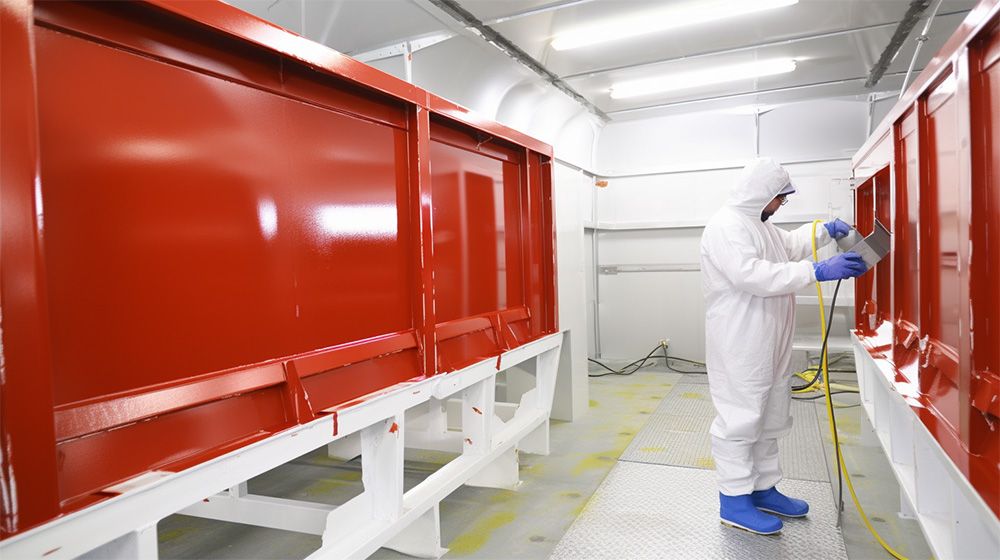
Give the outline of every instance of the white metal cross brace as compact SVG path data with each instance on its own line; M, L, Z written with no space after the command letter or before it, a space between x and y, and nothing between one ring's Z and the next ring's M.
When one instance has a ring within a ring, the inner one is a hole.
M336 435L332 415L284 431L240 449L177 473L146 473L114 488L117 496L0 542L0 555L4 558L42 558L49 560L89 557L155 559L157 555L156 524L168 515L179 513L323 536L323 546L308 558L364 558L383 546L417 557L437 558L447 551L440 546L439 502L463 484L508 488L518 486L517 451L548 453L548 419L551 409L563 333L557 332L502 354L501 364L534 372L535 386L521 395L518 404L495 401L496 358L485 360L458 371L415 382L399 384L352 407L338 411ZM248 494L246 481L325 445L332 454L339 446L342 451L362 458L364 492L340 506ZM403 487L403 450L408 447L450 450L460 455L404 494ZM355 438L351 445L337 443Z

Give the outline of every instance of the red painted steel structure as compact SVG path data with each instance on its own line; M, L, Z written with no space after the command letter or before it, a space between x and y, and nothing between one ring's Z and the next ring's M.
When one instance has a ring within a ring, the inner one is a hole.
M105 488L149 470L179 470L330 412L324 412L405 380L453 371L557 330L550 147L368 66L221 3L158 0L140 3L3 1L2 6L2 337L2 534L3 538L108 497Z
M856 283L856 333L874 359L893 366L896 388L995 514L1000 515L1000 282L1000 119L1000 1L986 0L979 4L910 88L854 159L855 176L864 180L856 189L856 219L860 231L870 231L876 218L894 233L892 252L874 272Z

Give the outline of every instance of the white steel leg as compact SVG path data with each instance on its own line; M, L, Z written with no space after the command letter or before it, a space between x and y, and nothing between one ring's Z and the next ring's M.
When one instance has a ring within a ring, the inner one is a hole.
M405 528L395 537L387 543L385 547L410 556L436 559L441 557L448 552L447 548L441 548L441 539L439 505L435 505Z
M916 519L917 517L916 511L903 491L899 492L900 509L898 514L901 519Z
M482 455L492 449L493 419L495 412L495 377L490 377L467 388L462 391L462 428L464 436L463 452L467 454Z
M362 461L362 478L365 488L364 495L369 496L371 513L374 519L395 521L402 513L404 441L403 433L405 414L398 414L361 431Z
M130 532L89 552L78 557L79 559L96 560L158 560L157 527L153 524Z
M361 455L361 438L360 433L357 433L348 435L333 442L327 445L327 454L330 458L346 462L354 459Z
M525 410L531 408L544 412L545 419L542 425L521 440L518 446L519 450L533 454L548 455L550 450L549 419L553 401L560 354L558 348L545 352L535 358L536 384L535 388L523 395L519 408Z
M535 358L536 362L537 380L536 388L537 392L535 406L544 411L547 418L551 412L557 376L560 353L559 348L554 348L543 353Z
M526 453L538 455L548 455L550 451L550 437L549 435L550 423L547 417L540 426L520 440L517 446L518 450Z
M468 486L493 488L509 490L515 490L520 486L518 454L517 449L513 447L504 451L494 460L488 464L466 482Z
M442 400L431 398L428 402L427 431L430 434L446 434L449 428L448 423L447 402Z

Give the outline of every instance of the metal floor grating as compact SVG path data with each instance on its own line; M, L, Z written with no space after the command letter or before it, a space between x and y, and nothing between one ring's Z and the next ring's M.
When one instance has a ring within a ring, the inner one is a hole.
M555 549L551 558L555 560L604 559L723 558L821 558L825 560L846 559L847 555L842 536L836 525L836 512L828 483L786 480L779 487L789 494L807 500L812 508L807 518L785 520L785 529L778 536L759 536L721 525L718 518L718 499L714 471L636 463L618 462Z
M711 439L708 431L715 414L706 385L681 383L674 387L620 457L622 461L711 469L715 469L711 454ZM791 479L822 481L829 480L815 408L810 402L791 402L793 421L792 433L778 441L784 477Z
M708 385L683 382L677 384L663 400L653 414L665 414L677 416L691 416L706 417L710 419L714 419L716 412L708 391Z

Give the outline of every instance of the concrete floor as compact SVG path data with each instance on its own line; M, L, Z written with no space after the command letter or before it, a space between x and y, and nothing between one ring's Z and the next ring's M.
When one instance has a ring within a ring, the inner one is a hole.
M447 558L547 558L649 416L678 381L705 383L704 376L680 374L650 367L630 377L612 376L592 379L590 413L577 423L553 422L551 429L551 456L521 455L521 489L516 492L462 486L441 503L442 544L450 549ZM320 537L175 515L159 523L160 558L303 558L320 547ZM860 407L837 409L845 457L862 500L877 529L893 545L913 559L931 556L915 522L898 518L898 490L880 447L864 430L870 430ZM327 458L324 450L318 450L248 482L251 493L337 504L343 503L361 491L359 461L341 462ZM843 517L843 535L850 559L887 557L862 525L848 496ZM433 452L407 452L406 486L410 488L451 459L451 455ZM383 548L372 558L407 558ZM832 464L832 446L827 442L828 464ZM820 428L828 433L824 412ZM841 400L857 402L850 394Z

